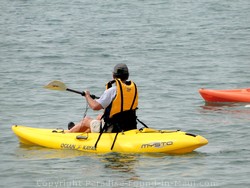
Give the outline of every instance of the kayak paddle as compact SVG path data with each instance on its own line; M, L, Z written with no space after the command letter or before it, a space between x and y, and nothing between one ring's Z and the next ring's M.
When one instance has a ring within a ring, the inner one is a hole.
M83 96L85 96L85 92L84 91L82 92L67 88L67 87L63 82L57 80L50 82L48 85L44 86L44 88L52 90L67 91L73 92L79 94ZM96 99L100 98L94 95L89 95L91 96L91 98Z

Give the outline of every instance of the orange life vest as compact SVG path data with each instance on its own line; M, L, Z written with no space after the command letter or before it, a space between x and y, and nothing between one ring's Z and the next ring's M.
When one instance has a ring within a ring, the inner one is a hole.
M106 89L111 88L113 83L116 83L116 95L111 104L105 109L104 116L104 121L118 127L117 129L125 130L136 129L136 114L135 112L137 108L138 104L138 94L136 85L134 82L130 81L123 82L119 79L115 79L106 85Z

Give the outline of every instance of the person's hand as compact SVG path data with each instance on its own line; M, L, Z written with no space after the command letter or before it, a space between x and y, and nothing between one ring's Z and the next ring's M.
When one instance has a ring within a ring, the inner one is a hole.
M85 97L89 97L90 95L90 93L87 89L85 92Z

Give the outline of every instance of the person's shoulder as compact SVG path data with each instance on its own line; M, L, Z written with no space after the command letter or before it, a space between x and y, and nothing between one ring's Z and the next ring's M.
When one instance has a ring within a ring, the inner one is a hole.
M114 86L110 87L109 89L106 90L111 91L112 91L116 90L116 86Z
M104 91L106 92L103 92L107 94L116 92L116 86L114 86L110 88Z

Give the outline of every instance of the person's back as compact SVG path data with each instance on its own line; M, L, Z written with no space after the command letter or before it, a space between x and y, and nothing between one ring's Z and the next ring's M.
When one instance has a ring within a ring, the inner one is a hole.
M116 85L116 95L114 99L110 105L105 109L104 115L104 119L106 126L113 126L113 128L112 132L118 132L125 131L138 128L137 127L137 122L136 111L138 104L138 93L137 88L135 83L131 81L125 81L128 77L128 75L124 77L123 77L119 75L118 76L114 75L115 80L108 83L108 87L111 87L111 83L115 83ZM125 64L121 66L125 66L125 73L128 74L128 70ZM123 81L120 79L123 78ZM124 75L124 71L123 74L121 75Z

